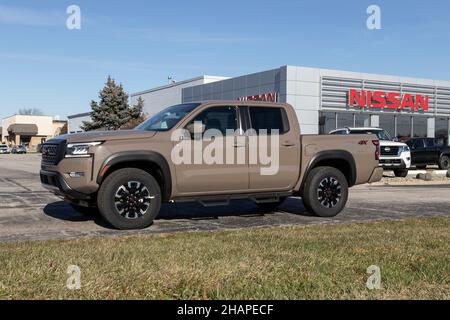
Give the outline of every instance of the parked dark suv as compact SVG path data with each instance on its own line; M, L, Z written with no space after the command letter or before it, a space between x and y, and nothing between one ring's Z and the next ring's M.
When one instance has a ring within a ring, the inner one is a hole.
M439 143L437 139L433 138L414 138L407 140L405 143L411 148L412 164L417 168L421 169L426 168L427 165L438 165L441 170L448 170L450 167L450 146L446 146Z

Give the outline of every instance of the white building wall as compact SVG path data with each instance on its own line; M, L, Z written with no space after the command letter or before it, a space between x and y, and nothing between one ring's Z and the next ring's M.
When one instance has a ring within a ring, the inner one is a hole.
M83 121L91 121L91 117L89 115L83 114L79 116L70 116L70 118L68 120L68 133L74 133L83 132L83 130L81 128Z
M155 114L169 106L182 103L182 89L187 87L205 84L226 79L226 77L208 76L201 76L201 77L179 82L149 90L135 93L130 95L130 104L135 105L140 96L144 101L144 112L147 116L151 116Z
M13 124L35 124L38 128L38 136L53 136L54 132L53 131L53 118L50 116L42 116L20 115L15 115L10 117L2 119L2 133L3 137L9 136L8 131L8 127Z

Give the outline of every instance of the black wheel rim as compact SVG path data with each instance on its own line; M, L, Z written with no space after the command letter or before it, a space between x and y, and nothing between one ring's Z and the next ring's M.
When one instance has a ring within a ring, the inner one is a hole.
M147 213L151 205L151 200L155 198L155 197L151 195L147 187L143 184L137 181L129 181L129 182L120 186L117 190L115 194L115 207L118 213L123 217L127 219L136 219L141 217Z
M444 159L442 165L443 163L443 167L444 169L448 169L449 167L449 163L450 165L449 161L450 161L449 159Z
M323 207L328 208L333 208L340 202L342 195L342 189L341 185L337 179L333 177L327 177L323 178L319 184L317 191L317 198L319 202Z

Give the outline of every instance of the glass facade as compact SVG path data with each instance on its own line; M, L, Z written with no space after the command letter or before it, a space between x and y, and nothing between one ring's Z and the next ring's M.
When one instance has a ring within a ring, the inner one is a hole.
M379 117L379 126L387 131L391 137L396 137L395 117L394 116L390 114L388 115L384 114L380 114Z
M370 127L371 125L370 118L370 114L358 113L356 114L355 115L355 127Z
M424 116L414 116L413 119L413 136L416 137L427 137L427 120L428 118Z
M386 130L390 136L395 137L401 141L403 141L411 137L428 137L428 122L429 116L415 115L406 115L395 113L381 113L373 116L378 116L379 124L378 126ZM335 112L320 112L319 130L320 134L327 134L331 131L339 128L348 127L371 127L371 114ZM450 144L450 117L435 117L435 137L439 139L441 143Z
M401 141L405 140L411 137L412 131L412 117L410 116L397 115L396 118L397 123L396 124L396 137Z
M349 127L354 127L354 114L352 113L337 113L337 126L338 128Z
M319 134L327 134L331 131L336 129L336 113L334 112L322 112L319 118Z
M435 120L435 136L439 141L441 143L446 145L450 145L450 139L449 141L450 135L450 118L442 117L437 117Z

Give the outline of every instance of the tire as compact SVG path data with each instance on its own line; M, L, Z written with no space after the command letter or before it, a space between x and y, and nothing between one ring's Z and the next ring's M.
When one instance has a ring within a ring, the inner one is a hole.
M303 195L302 199L307 210L320 217L333 217L340 213L346 205L348 197L348 182L342 172L332 167L317 167L310 171L305 182Z
M105 220L114 227L121 230L134 229L142 229L150 226L158 214L161 206L161 190L159 185L153 176L142 170L134 168L123 168L112 173L103 182L98 193L97 202L100 213Z
M94 207L85 207L81 206L71 203L72 208L77 212L83 215L88 216L92 216L98 214L98 208Z
M439 168L442 170L449 170L450 166L450 157L446 155L443 155L439 160Z
M262 203L257 203L255 204L259 207L258 208L265 212L272 212L276 210L287 198L288 197L281 197L280 196L279 201L274 202Z
M395 170L394 171L394 175L397 177L407 177L408 173L408 169L397 169Z

